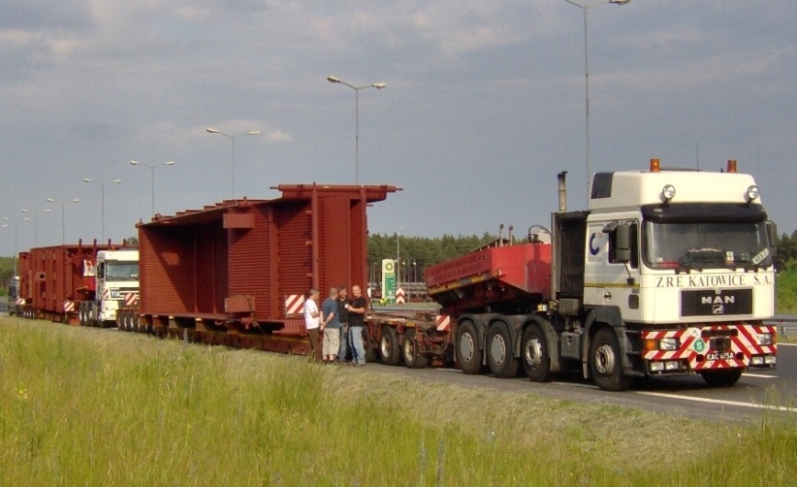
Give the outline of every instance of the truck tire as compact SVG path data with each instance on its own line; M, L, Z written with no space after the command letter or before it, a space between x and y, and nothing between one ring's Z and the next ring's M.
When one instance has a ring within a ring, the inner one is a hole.
M549 349L545 335L538 325L531 325L526 328L523 333L521 345L521 357L524 371L527 377L534 382L546 382L550 381L552 377L551 370L551 360L549 354Z
M394 328L390 326L383 326L379 346L379 351L382 363L386 365L396 365L399 363L401 354L400 348L398 342L398 334Z
M463 373L472 375L481 373L483 370L482 361L483 363L483 352L479 347L479 338L474 324L469 321L464 321L460 326L456 338L456 357L458 366Z
M497 378L506 378L515 377L518 371L519 361L513 354L513 347L511 335L504 324L500 323L495 323L491 327L488 333L487 344L487 360L490 371Z
M404 334L404 342L402 347L404 362L408 368L425 368L427 364L427 358L420 353L416 336L416 329L407 329Z
M740 379L743 372L741 368L732 368L734 369L729 369L714 371L701 372L701 376L708 385L712 387L729 387L734 385Z
M619 345L616 334L610 327L603 327L597 331L593 339L590 347L589 364L590 372L594 380L600 389L610 391L623 391L629 388L629 378L623 374L622 365L622 358Z

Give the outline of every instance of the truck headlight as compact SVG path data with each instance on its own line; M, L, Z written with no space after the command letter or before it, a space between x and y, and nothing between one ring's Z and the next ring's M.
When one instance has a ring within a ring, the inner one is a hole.
M671 338L662 338L659 342L659 349L666 351L674 351L678 349L678 340L675 338L669 337Z
M758 339L758 345L763 346L769 346L773 345L773 335L770 333L760 333L762 334L758 334L757 341Z

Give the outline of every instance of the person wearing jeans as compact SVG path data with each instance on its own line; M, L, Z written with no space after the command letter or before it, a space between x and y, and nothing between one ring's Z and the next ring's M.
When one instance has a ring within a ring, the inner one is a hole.
M348 312L349 336L353 356L352 365L358 366L362 366L366 365L365 352L363 345L363 335L364 319L367 307L367 302L365 298L362 294L361 287L357 285L352 287L352 293L353 297L351 303L344 306Z
M351 300L348 298L346 286L339 287L337 303L338 307L338 315L341 326L340 329L340 345L337 358L340 363L345 362L349 347L348 312L346 306L351 304Z
M309 335L311 350L311 360L318 362L322 362L322 353L321 344L319 339L320 313L318 306L319 294L319 290L312 288L309 292L304 304L304 311L305 327Z

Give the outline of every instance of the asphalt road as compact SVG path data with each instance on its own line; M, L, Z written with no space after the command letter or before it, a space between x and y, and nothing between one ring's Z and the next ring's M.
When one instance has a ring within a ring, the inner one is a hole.
M524 378L512 379L498 379L488 376L468 376L455 369L437 369L411 370L404 367L391 367L373 364L376 369L429 382L453 383L462 386L532 394L557 399L602 405L619 405L691 418L717 421L750 422L761 418L764 410L775 410L797 415L797 344L779 344L778 369L757 369L743 375L741 379L733 388L709 388L700 376L685 376L637 381L628 392L614 393L601 391L594 384L582 381L577 375L562 377L552 383L533 383Z

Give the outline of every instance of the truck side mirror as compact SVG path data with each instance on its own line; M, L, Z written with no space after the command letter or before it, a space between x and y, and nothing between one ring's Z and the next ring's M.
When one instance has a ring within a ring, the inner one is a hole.
M777 254L777 248L778 238L777 225L771 221L766 221L766 227L770 249L770 253L774 258Z
M631 226L626 223L618 225L615 230L616 233L615 238L615 261L622 263L628 263L631 259Z

